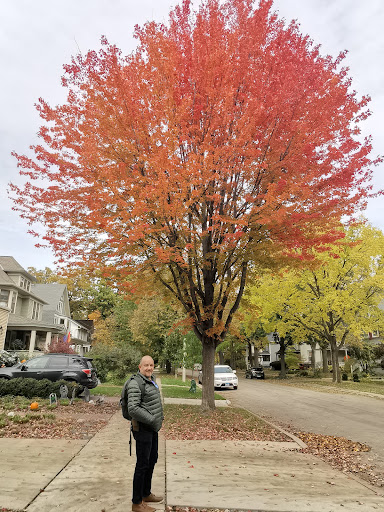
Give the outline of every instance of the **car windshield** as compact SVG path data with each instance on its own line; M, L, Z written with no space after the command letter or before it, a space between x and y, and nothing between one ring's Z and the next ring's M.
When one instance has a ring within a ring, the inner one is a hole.
M215 367L214 369L214 373L233 373L233 370L228 366L223 366L221 367Z

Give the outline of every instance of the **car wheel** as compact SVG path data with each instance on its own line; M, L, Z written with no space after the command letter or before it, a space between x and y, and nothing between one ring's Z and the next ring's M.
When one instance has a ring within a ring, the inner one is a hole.
M234 386L234 390L237 390L238 388L238 386Z
M245 376L247 379L250 378L249 375L246 374Z

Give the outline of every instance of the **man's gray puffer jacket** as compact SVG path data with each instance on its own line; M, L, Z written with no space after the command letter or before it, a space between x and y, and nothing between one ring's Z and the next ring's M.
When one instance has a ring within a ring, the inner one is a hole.
M139 378L142 378L145 383L143 397L136 378L131 380L128 385L128 411L132 418L142 424L154 431L158 432L162 426L163 416L163 410L159 388L155 382L138 372Z

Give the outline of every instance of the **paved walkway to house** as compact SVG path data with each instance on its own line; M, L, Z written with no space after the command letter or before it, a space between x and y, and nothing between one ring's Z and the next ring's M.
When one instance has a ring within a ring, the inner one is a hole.
M238 509L269 512L294 512L375 511L384 510L384 498L368 485L333 469L316 457L298 452L300 448L293 437L292 442L284 443L241 441L165 441L161 439L158 462L153 479L153 492L165 495L165 503L156 506L158 510L164 511L166 505L173 505L206 508ZM131 510L131 485L135 462L134 445L132 456L129 455L129 424L118 411L104 428L88 441L0 439L1 468L0 473L0 506L28 512L127 512Z

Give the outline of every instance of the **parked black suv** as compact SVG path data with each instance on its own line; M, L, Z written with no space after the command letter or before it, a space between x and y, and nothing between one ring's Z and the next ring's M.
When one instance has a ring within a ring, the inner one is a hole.
M69 354L60 353L56 354L46 354L31 359L23 363L18 363L11 367L0 368L0 378L4 378L8 379L15 378L20 378L48 379L52 381L66 380L75 382L90 389L95 388L98 383L96 371L92 366L92 359L75 354Z
M262 367L252 367L247 370L246 369L245 377L248 378L264 379L265 377L264 371Z

